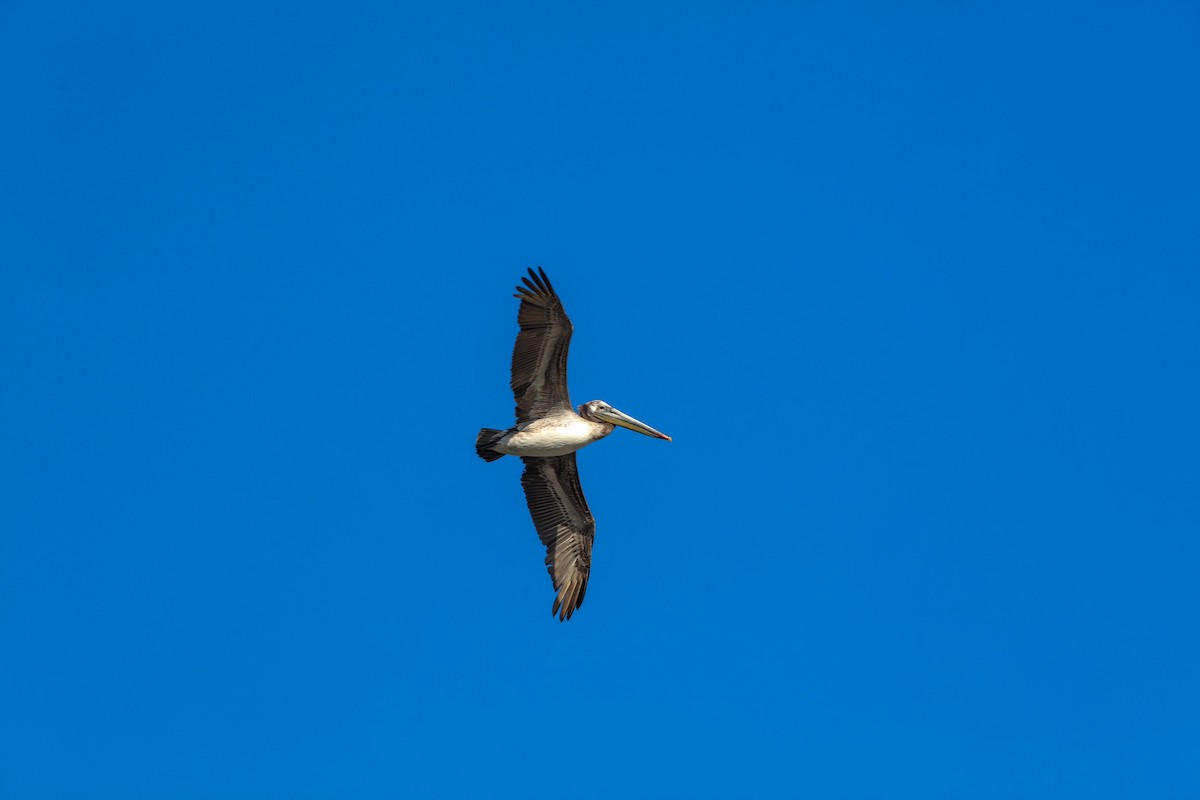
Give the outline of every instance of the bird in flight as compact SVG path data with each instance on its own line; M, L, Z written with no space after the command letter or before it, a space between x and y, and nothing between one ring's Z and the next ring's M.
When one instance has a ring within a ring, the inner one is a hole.
M522 483L534 525L547 551L545 562L557 594L551 610L561 621L569 619L583 603L589 576L595 524L580 485L574 452L609 435L617 425L654 438L670 441L670 437L597 399L573 408L567 388L567 356L573 328L561 301L541 267L536 272L531 268L514 296L521 300L518 316L519 331L512 356L511 386L516 402L517 425L506 430L482 428L476 439L476 453L487 462L509 455L520 456L525 465Z

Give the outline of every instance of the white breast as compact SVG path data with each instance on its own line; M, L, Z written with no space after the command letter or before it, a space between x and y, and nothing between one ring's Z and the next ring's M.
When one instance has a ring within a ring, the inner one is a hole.
M544 457L564 455L575 451L603 437L606 432L595 425L577 417L571 418L555 418L535 421L522 430L507 436L495 449L514 455Z

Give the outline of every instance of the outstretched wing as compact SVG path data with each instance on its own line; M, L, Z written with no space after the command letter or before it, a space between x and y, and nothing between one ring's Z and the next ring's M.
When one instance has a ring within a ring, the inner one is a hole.
M556 411L572 409L567 387L567 357L573 327L544 271L539 267L537 272L530 268L528 277L521 278L525 285L518 287L515 296L521 300L518 317L520 329L512 355L511 386L516 402L516 415L518 424L547 416Z
M582 604L587 586L595 527L595 522L582 492L578 476L575 453L554 457L526 457L522 482L531 514L540 539L547 549L546 564L557 594L551 611L562 620L569 619Z

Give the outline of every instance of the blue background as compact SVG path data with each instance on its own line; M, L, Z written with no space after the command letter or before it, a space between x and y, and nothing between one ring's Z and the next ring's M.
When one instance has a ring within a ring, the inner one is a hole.
M3 353L0 537L0 795L13 798L508 797L1195 797L1200 788L1200 423L1200 12L1193 3L806 4L7 3L0 12L0 337ZM512 424L507 365L516 328L512 285L531 264L545 266L576 324L571 371L574 401L602 398L675 437L671 445L622 431L580 454L582 478L599 526L588 601L569 624L550 617L552 593L512 459L485 465L471 449L477 428Z

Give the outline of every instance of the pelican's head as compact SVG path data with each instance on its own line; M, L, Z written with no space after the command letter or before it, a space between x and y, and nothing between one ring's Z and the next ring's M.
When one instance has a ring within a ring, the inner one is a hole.
M604 422L623 427L651 437L672 441L670 437L631 417L621 412L602 400L594 400L579 406L579 415L585 419L598 422Z

